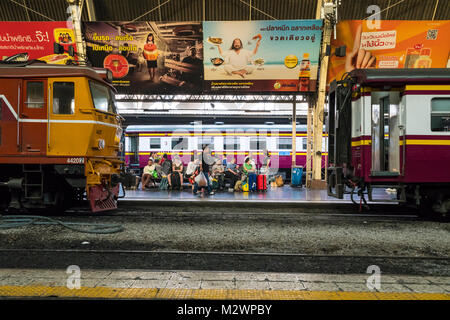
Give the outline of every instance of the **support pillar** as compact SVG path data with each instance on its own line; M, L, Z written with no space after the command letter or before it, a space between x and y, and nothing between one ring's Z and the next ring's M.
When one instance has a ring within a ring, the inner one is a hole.
M322 46L321 50L319 82L316 102L314 107L313 120L313 139L312 162L312 179L309 187L313 189L326 189L326 181L322 179L322 142L323 132L324 112L324 108L326 97L327 72L328 68L329 56L325 55L326 48L331 42L332 24L328 19L324 19ZM321 18L319 7L322 3L322 1L318 0L318 10L316 10L316 20ZM324 0L324 2L332 2L329 0Z
M297 98L295 94L294 96L293 106L292 123L292 160L291 171L292 173L292 167L293 169L296 165L296 100Z

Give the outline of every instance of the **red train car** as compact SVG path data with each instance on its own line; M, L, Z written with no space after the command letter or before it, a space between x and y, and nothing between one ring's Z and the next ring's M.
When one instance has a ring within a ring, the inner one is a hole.
M394 201L413 205L419 207L423 213L446 215L450 207L450 69L369 69L365 70L355 70L349 74L347 78L332 85L329 98L329 161L328 190L330 195L342 198L344 193L358 190L360 195L367 194L370 201L374 201L372 194L373 188L389 188L397 190L397 197Z

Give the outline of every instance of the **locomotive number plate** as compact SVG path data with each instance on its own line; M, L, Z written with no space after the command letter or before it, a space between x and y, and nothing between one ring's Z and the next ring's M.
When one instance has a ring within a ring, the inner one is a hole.
M74 164L84 164L84 158L68 158L67 161L67 163Z

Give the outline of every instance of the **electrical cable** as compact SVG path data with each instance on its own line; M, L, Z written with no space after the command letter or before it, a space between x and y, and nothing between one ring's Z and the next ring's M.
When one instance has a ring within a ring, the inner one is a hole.
M60 225L68 229L78 232L96 234L109 234L121 232L125 229L122 225L114 224L96 224L90 223L68 222L64 222L57 220L44 216L15 215L9 215L7 216L0 216L0 230L5 229L17 228L26 226L31 225Z

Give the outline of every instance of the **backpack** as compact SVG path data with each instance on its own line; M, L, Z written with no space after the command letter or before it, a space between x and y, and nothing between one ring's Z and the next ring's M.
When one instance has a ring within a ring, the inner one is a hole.
M167 177L163 177L161 180L159 187L160 190L167 190L168 188L168 181Z

